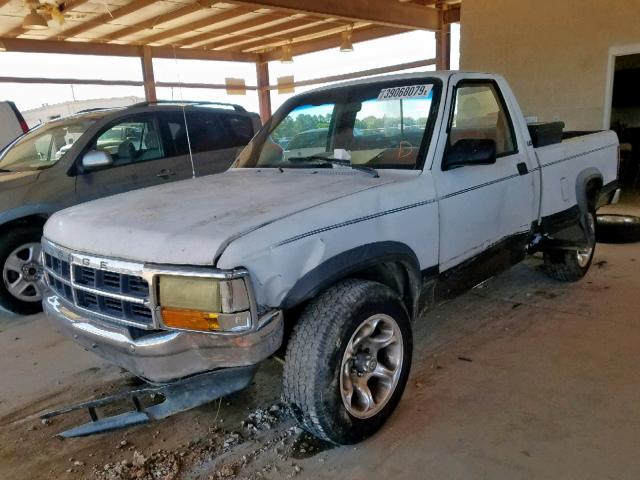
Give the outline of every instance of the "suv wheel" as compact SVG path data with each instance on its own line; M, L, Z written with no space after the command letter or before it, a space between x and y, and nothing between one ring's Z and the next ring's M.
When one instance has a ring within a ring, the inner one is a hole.
M0 284L0 305L12 312L18 314L33 314L42 310L42 304L43 288L41 283L42 267L40 260L41 246L40 242L42 234L40 229L35 227L21 227L6 233L0 237L0 267L2 271L2 280Z
M284 399L303 428L322 439L337 444L353 444L368 438L382 426L396 408L406 384L409 373L412 353L412 333L408 314L399 296L389 288L376 282L359 280L346 280L330 288L315 299L306 307L293 331L288 347L284 373Z

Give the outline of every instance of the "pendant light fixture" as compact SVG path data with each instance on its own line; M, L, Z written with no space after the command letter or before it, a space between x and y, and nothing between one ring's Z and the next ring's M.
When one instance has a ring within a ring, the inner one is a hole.
M48 29L48 25L46 19L40 14L39 14L35 8L32 8L29 14L26 15L23 21L22 25L24 29L29 30L41 30Z
M292 45L291 42L288 43L282 46L281 59L281 63L293 63L292 49Z
M346 31L342 32L341 37L340 52L351 52L354 50L352 42L352 27L350 26Z

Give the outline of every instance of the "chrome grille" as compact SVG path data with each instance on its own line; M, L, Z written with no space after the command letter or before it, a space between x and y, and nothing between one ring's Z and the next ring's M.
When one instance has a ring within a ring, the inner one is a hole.
M89 265L83 264L83 258L76 258L45 243L43 252L46 277L47 282L52 290L69 302L80 308L97 314L101 317L119 323L123 323L143 328L151 328L153 324L153 316L149 304L149 283L142 276L100 268L96 268L88 261Z

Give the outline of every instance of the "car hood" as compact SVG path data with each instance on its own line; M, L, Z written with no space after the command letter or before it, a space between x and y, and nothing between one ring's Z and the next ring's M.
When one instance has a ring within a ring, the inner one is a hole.
M298 212L332 200L393 181L392 177L374 178L361 172L345 170L295 171L233 169L224 173L121 194L69 208L53 215L45 226L44 235L47 239L66 248L93 255L144 262L186 265L213 265L229 243L240 236Z
M10 189L16 188L31 184L36 181L40 172L38 171L12 172L0 172L0 193L1 193Z

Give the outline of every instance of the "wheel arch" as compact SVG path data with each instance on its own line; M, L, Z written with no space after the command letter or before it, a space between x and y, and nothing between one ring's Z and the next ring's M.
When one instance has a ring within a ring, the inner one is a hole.
M417 307L420 291L420 271L419 262L413 250L403 242L385 241L367 244L348 250L330 258L301 277L288 292L280 306L285 310L295 309L337 282L349 278L357 278L376 281L386 285L399 294L403 301L411 318L417 313Z
M591 208L595 208L599 191L603 186L603 175L596 167L591 167L582 171L576 178L576 197L577 203L584 216Z
M39 228L43 228L46 222L49 217L49 214L41 213L34 213L23 216L19 216L15 218L7 219L0 225L0 234L3 234L8 231L16 227L25 226L29 227L34 226Z

